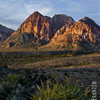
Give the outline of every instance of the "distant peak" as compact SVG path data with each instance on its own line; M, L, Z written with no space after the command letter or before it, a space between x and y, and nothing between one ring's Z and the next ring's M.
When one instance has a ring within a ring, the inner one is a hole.
M93 21L92 19L88 17L85 17L81 20L86 21L90 20Z
M65 17L68 15L64 14L57 14L52 17L59 17L64 16L62 17L66 16Z
M37 11L36 11L32 14L41 14Z
M36 16L42 16L42 14L37 11L36 11L32 13L31 16L35 15Z
M96 24L95 21L94 21L90 18L89 17L85 17L82 19L78 21L84 22L88 24Z

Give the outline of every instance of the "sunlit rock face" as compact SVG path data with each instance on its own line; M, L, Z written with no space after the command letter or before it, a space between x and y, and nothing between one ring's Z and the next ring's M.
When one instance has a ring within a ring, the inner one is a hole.
M42 15L38 12L34 12L31 16L29 16L19 28L18 31L21 33L25 33L32 34L33 32L33 37L36 38L40 39L43 40L41 39L48 41L50 40L52 36L51 23L51 18L47 17L46 17Z
M62 46L66 46L66 47L70 45L71 46L77 46L77 43L82 42L92 43L99 44L100 42L100 26L99 26L91 19L87 17L82 18L84 19L79 20L79 21L72 24L63 26L63 27L56 32L55 35L51 41L51 44L60 46L64 47Z

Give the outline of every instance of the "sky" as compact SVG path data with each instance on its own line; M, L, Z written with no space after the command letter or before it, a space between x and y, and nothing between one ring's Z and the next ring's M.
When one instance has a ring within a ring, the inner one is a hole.
M55 15L56 14L65 14L72 17L75 21L77 21L83 18L84 17L89 17L93 19L99 26L100 24L100 0L0 0L0 24L4 25L8 27L16 30L26 18L28 18L29 15L36 11L37 11L46 16L50 16L51 17Z

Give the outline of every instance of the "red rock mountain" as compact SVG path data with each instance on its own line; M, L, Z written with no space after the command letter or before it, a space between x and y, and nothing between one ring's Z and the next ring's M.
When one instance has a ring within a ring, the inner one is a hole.
M4 26L0 24L0 42L2 42L8 38L8 36L11 36L9 35L15 31L11 29Z
M100 43L100 26L99 26L91 19L87 17L85 17L77 22L73 22L75 21L70 17L66 15L62 14L56 15L51 18L50 17L41 15L39 12L35 12L27 18L14 33L13 33L2 43L1 47L29 47L40 46L44 44L48 44L43 47L52 48L50 47L57 48L67 48L74 49L82 47L83 48L87 48L92 49L100 47L99 45Z
M25 20L23 24L19 27L18 31L23 34L24 33L29 33L27 34L33 33L33 37L39 39L39 38L47 41L51 39L52 37L52 33L53 35L51 28L51 22L49 17L46 17L37 12L34 13Z
M89 46L85 44L93 44L91 45L96 44L94 45L100 44L100 26L99 26L91 19L87 17L82 18L84 19L79 20L79 21L72 24L63 26L62 28L57 31L50 43L49 46L60 47L77 47L80 43L80 45L85 47Z
M67 24L71 24L74 23L74 20L70 17L66 15L60 14L61 15L56 15L52 18L45 16L41 15L39 12L35 12L27 18L20 26L18 29L18 30L11 34L10 38L9 36L8 38L2 45L2 47L21 47L39 45L44 44L50 42L50 41L53 37L57 30L61 28L62 27Z

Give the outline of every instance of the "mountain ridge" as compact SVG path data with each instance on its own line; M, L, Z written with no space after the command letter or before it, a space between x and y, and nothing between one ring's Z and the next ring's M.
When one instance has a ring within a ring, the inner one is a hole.
M27 45L33 46L36 45L42 45L47 43L50 42L50 41L58 29L60 29L63 25L71 23L72 23L76 22L70 17L66 15L62 16L63 15L55 15L55 18L51 18L46 16L44 16L38 12L35 12L29 16L19 27L18 30L17 30L13 33L11 35L5 42L4 40L2 47L25 47ZM59 20L59 22L57 21L55 20ZM69 20L70 18L70 22Z
M14 32L14 30L6 27L7 26L5 26L1 24L0 25L0 42L2 42L7 39L10 35L10 34Z
M84 18L76 22L75 22L73 18L64 14L62 14L54 15L52 18L47 16L44 16L38 12L35 12L29 16L19 27L18 30L17 30L10 35L2 44L1 47L5 48L16 47L33 47L34 49L35 45L37 47L50 48L56 48L57 46L57 50L59 48L68 48L75 49L82 48L89 49L100 48L99 43L100 45L100 26L95 23L92 19L88 17L84 17Z
M66 25L61 28L61 29L56 32L54 37L52 39L48 46L54 47L58 46L56 47L68 47L75 48L73 47L77 48L79 45L79 44L83 47L88 48L88 45L86 44L93 45L98 44L99 46L100 40L100 26L99 26L91 19L87 17L84 17L84 18L80 20L77 22L76 22L71 25ZM82 44L83 42L83 46Z

